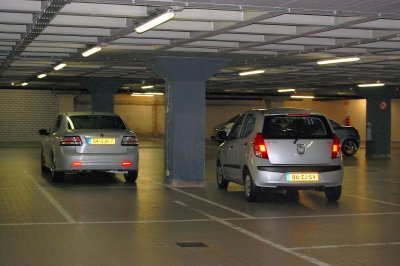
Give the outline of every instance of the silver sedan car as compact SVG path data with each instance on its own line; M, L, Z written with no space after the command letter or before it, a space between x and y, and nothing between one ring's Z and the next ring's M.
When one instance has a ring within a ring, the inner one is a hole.
M227 189L229 182L233 182L244 185L245 198L249 201L254 201L262 189L286 190L289 197L298 197L298 189L313 189L324 192L328 201L336 201L340 198L342 185L343 172L340 142L333 130L325 115L306 109L282 108L273 109L253 110L242 113L233 126L230 133L219 147L216 167L217 171L217 184L220 189Z
M127 126L120 116L112 113L94 112L71 112L59 114L54 127L49 131L45 129L39 130L39 134L44 136L41 145L41 163L42 171L50 170L52 178L57 182L64 180L65 173L79 173L87 171L98 171L118 173L123 173L126 181L131 182L136 181L138 174L138 140L136 134L129 130Z

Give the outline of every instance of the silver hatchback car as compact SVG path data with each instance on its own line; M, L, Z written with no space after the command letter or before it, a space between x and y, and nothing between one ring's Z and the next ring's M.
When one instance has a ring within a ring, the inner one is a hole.
M94 112L70 112L60 114L58 117L54 127L49 131L45 129L39 130L39 134L44 136L41 145L41 165L42 171L50 170L52 178L57 182L63 180L65 173L78 173L86 171L99 171L119 173L123 173L126 181L131 182L136 181L138 174L138 140L136 135L129 129L120 116L112 113Z
M336 201L340 198L342 185L343 173L342 159L340 143L325 115L306 109L282 108L252 110L242 113L234 125L229 135L224 137L225 141L219 146L216 168L217 172L217 184L220 189L227 189L229 182L233 182L244 185L245 198L249 201L255 201L262 188L267 188L287 191L288 196L298 195L298 190L307 189L313 189L324 192L328 201Z

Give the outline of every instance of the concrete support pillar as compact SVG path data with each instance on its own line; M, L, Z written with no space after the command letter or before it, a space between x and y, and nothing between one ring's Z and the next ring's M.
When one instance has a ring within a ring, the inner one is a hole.
M124 81L120 80L116 80L99 78L90 78L92 79L87 79L82 82L86 88L91 94L91 103L93 112L114 112L114 95L117 90L123 85Z
M150 60L150 67L160 76L166 80L165 103L166 112L165 135L165 183L175 186L205 186L205 90L205 84L208 78L213 75L220 69L230 61L219 59L193 58L169 57L155 57Z
M66 92L56 91L55 93L56 95L59 100L59 112L62 113L67 112L71 112L75 110L74 105L74 98L80 93L78 92Z
M371 88L367 89L358 89L358 93L367 99L366 112L366 157L375 158L389 158L391 151L391 100L393 96L391 89L379 88Z

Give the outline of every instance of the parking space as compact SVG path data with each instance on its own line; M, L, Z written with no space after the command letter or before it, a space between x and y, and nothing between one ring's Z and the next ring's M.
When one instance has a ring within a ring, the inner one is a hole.
M230 184L227 191L220 191L215 184L215 157L216 145L210 142L206 143L206 188L174 188L163 185L164 161L163 140L149 139L140 142L140 164L139 177L136 184L125 183L123 176L119 174L67 176L64 183L55 183L40 171L40 148L36 146L0 147L0 265L397 265L400 260L400 236L398 232L400 216L400 177L397 163L400 158L400 149L392 149L392 159L365 159L363 147L354 157L344 157L345 172L342 198L336 203L327 202L323 193L311 191L301 191L299 201L290 201L284 193L265 194L258 202L252 203L245 201L242 186Z

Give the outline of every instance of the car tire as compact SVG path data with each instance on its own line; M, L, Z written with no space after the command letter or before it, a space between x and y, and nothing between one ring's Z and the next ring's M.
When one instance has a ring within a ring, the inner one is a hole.
M217 178L216 176L218 188L222 190L226 190L229 184L229 180L228 182L224 177L223 171L222 167L220 163L218 163L217 168L217 174L216 172Z
M341 195L341 192L342 186L337 186L333 187L329 187L325 188L325 195L327 200L330 201L335 202L333 201L338 201Z
M45 161L43 151L42 149L41 154L41 170L42 174L46 173L47 169L47 167L45 165Z
M136 181L138 176L138 171L134 171L136 170L132 171L128 171L127 173L124 173L124 177L126 182L132 183Z
M255 185L249 172L248 171L245 173L244 180L244 188L245 196L246 200L250 202L254 202L257 200L259 192L259 187Z
M63 181L65 176L65 172L61 171L56 171L56 165L54 157L53 156L51 168L50 170L51 174L51 177L53 181L58 183Z
M352 156L357 152L358 148L357 142L353 139L348 139L343 142L342 149L343 154L347 155L348 156Z

